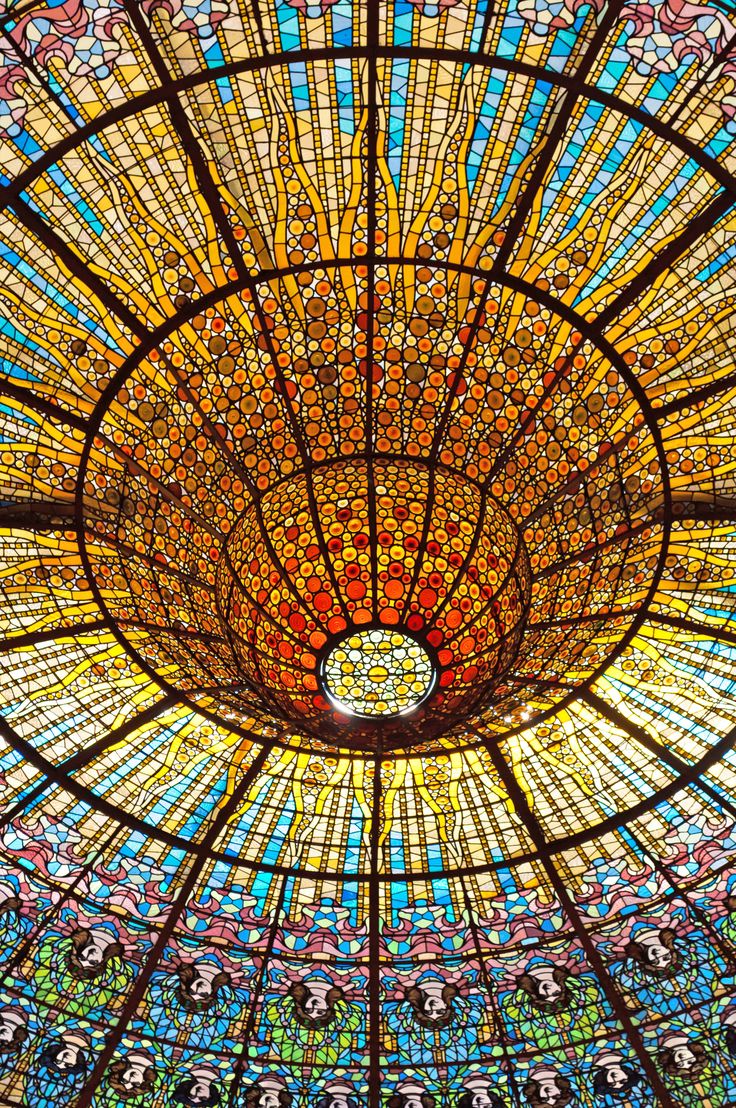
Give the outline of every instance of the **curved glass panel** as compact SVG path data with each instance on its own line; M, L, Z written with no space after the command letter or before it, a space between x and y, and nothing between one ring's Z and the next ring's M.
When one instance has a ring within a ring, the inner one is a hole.
M726 0L388 0L88 0L4 5L0 79L0 1104L41 1108L725 1108L736 1103L736 607L736 335L736 15Z

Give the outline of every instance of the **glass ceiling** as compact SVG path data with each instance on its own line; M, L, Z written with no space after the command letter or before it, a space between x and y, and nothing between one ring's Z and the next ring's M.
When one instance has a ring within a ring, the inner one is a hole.
M63 0L17 0L0 15L0 588L0 1104L42 1108L694 1108L736 1105L736 760L736 366L736 10L728 0L436 0Z

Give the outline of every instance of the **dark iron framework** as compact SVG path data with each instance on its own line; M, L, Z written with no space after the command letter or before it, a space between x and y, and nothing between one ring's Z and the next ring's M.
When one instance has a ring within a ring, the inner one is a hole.
M3 407L5 641L2 956L2 1010L23 1032L0 1064L3 1103L97 1105L327 1103L400 1103L536 1104L541 1081L557 1083L559 1104L721 1105L734 1097L732 828L731 549L733 528L730 335L733 60L736 27L726 6L561 3L349 5L133 4L106 9L20 6L4 19ZM357 727L320 696L319 656L331 637L376 623L422 636L438 657L439 686L414 717Z

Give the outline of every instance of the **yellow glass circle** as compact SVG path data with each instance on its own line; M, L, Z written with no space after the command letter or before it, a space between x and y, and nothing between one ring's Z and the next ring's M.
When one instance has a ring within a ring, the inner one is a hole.
M321 673L324 692L330 702L338 709L350 715L367 718L390 717L409 713L419 706L432 691L435 681L435 667L426 649L414 638L398 630L375 628L351 632L328 651L322 663Z

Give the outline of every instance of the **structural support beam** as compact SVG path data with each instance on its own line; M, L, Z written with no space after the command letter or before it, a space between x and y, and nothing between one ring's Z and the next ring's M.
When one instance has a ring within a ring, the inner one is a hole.
M184 871L179 892L172 904L148 956L139 971L115 1024L106 1035L104 1047L98 1055L91 1075L76 1103L75 1108L89 1108L99 1085L121 1042L131 1020L134 1016L146 992L151 976L156 970L170 940L185 911L203 870L209 859L209 852L246 796L250 786L263 767L269 753L269 748L264 746L241 779L231 797L215 813L202 841L202 852L198 857L181 864Z
M516 811L526 828L539 853L539 858L556 896L615 1015L622 1029L632 1046L661 1108L676 1108L675 1102L664 1085L653 1060L645 1048L640 1032L634 1024L623 1000L594 942L584 925L571 896L553 860L541 826L529 806L526 797L510 767L496 745L488 744L487 748L491 756L494 766L512 801Z
M708 784L701 779L703 762L687 763L667 747L654 738L646 728L630 720L619 711L590 689L586 689L580 693L580 698L616 728L638 743L678 774L678 778L683 788L696 782L701 789L715 799L736 819L736 804L720 796Z

